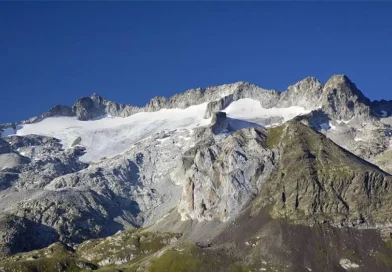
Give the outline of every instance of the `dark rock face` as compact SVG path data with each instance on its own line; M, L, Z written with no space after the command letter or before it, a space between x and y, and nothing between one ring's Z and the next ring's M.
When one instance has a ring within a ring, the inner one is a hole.
M0 256L5 256L21 252L28 251L35 249L43 248L57 241L58 239L58 235L54 229L37 223L24 218L13 215L5 215L0 218Z
M11 150L9 143L1 138L0 139L0 154L9 153Z
M71 107L62 105L57 105L54 107L48 112L49 116L70 116L70 117L75 115Z
M212 120L212 127L211 125L212 132L216 134L225 130L228 130L229 128L229 121L226 115L226 113L222 112L217 112L214 116Z
M213 117L215 112L216 113L224 109L230 105L233 101L233 95L228 95L216 101L209 102L207 106L206 112L204 117L207 118Z
M108 115L112 116L116 116L125 117L131 115L140 111L139 107L136 107L129 105L120 104L113 102L107 100L103 98L96 94L94 94L90 97L84 97L80 99L73 105L72 110L74 115L80 120L85 121L103 117Z
M61 149L61 145L59 140L55 138L38 135L31 135L21 136L14 135L7 137L7 142L10 146L13 149L17 149L22 147L41 146L47 146L51 148L60 149Z
M83 121L93 119L96 115L98 110L94 107L94 103L91 98L87 97L85 97L80 99L75 103L73 107L73 111L77 117L78 119Z

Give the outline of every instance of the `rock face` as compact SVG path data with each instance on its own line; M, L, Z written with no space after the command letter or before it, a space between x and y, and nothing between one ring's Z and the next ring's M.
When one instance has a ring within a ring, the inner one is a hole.
M298 222L312 223L328 222L335 225L344 225L355 226L359 225L370 226L383 225L388 226L392 220L389 210L392 204L390 199L392 180L391 176L376 167L341 148L321 134L317 133L310 128L294 121L273 129L280 132L273 136L278 138L274 144L280 155L279 166L272 179L261 188L260 200L269 205L273 204L271 214L275 217L283 217Z
M370 100L366 98L346 76L342 75L337 75L330 78L325 85L322 93L323 99L323 108L328 115L337 120L349 120L356 116L368 116L370 113Z
M140 111L139 107L134 107L129 105L125 105L112 102L105 99L94 93L91 97L84 97L78 100L72 107L72 111L76 117L80 120L90 120L98 118L109 115L112 116L116 116L125 117L131 115Z
M111 102L95 94L78 100L72 107L58 105L40 116L16 123L1 125L2 133L0 140L0 215L1 249L3 255L42 248L56 241L63 243L59 250L65 250L78 268L130 263L136 255L115 255L109 257L103 254L86 264L69 249L89 239L107 237L127 228L172 226L188 234L181 238L187 241L206 236L203 227L213 226L211 237L226 247L236 237L228 237L223 243L218 233L221 229L223 234L237 224L255 235L241 242L247 255L237 256L240 261L262 251L270 259L275 249L268 245L269 236L258 228L260 221L251 221L264 213L274 222L296 223L305 226L324 224L340 227L366 228L385 233L392 233L391 200L391 176L384 171L391 171L392 109L388 101L370 102L346 76L335 75L324 84L314 78L309 77L289 87L286 92L262 89L250 83L242 82L213 87L193 89L169 98L155 97L143 108ZM122 142L119 152L98 157L101 146L110 136L111 143ZM360 263L348 256L334 256L332 271ZM44 125L47 120L78 121L57 131ZM98 153L96 160L83 160L82 156L93 149ZM213 247L212 242L208 240L198 244L199 249ZM172 117L185 113L179 109L190 109L182 120ZM237 263L228 257L230 266L223 266L226 272ZM76 129L86 135L67 134L67 130ZM144 247L139 253L146 256L154 251ZM266 247L254 252L246 247L257 248L259 244ZM153 125L137 129L138 122ZM105 135L103 127L90 125L96 123L107 125ZM31 128L30 133L18 133L25 127ZM125 251L114 244L104 242L116 247L119 253ZM155 265L145 262L146 271ZM161 246L172 246L166 239ZM31 233L35 239L24 239ZM258 230L265 234L258 239ZM280 268L288 267L282 260ZM297 272L307 267L303 263ZM40 124L41 130L31 129ZM107 249L96 245L95 250ZM124 141L136 135L131 142ZM282 230L277 238L285 236ZM239 218L245 218L243 222L235 221ZM200 251L192 249L190 255ZM89 144L101 140L98 145ZM377 163L382 169L370 163Z
M145 107L137 107L129 105L121 104L109 101L96 94L89 97L80 98L72 107L57 105L48 112L42 115L23 122L28 123L37 122L45 118L52 116L75 116L80 120L89 120L99 118L107 115L124 117L132 115L139 112L147 112L156 111L166 108L186 108L190 106L207 102L209 103L205 118L213 117L213 113L223 110L232 102L244 98L252 98L260 102L263 108L273 108L271 107L283 108L293 106L297 106L312 110L323 106L332 113L342 110L353 110L352 107L361 104L370 104L370 102L355 86L345 75L335 75L324 85L315 78L311 77L306 78L292 86L288 87L287 91L283 92L272 90L266 90L246 82L240 82L213 87L192 89L180 94L176 94L170 98L160 97L154 97ZM379 103L374 103L375 107L381 107ZM358 109L355 113L366 113ZM343 113L346 117L351 114Z
M189 132L185 131L171 138L173 132L156 135L154 140L140 143L130 150L125 155L111 159L107 159L90 166L77 160L83 154L84 148L78 145L66 150L62 150L58 140L47 137L34 135L24 136L12 136L5 138L11 153L0 154L0 160L6 156L7 161L2 163L0 182L2 186L0 212L12 214L51 228L55 231L60 241L73 244L89 239L111 235L126 226L138 227L155 221L176 205L180 196L181 190L180 186L175 184L170 177L172 170L181 160L182 149L187 148L187 144L181 145ZM10 155L22 158L14 163L10 163ZM161 139L170 139L167 143L159 145Z
M262 183L269 177L274 169L273 153L266 146L266 139L265 130L252 128L242 130L237 132L223 140L215 139L212 137L207 138L186 152L183 157L182 170L184 173L184 182L182 198L179 207L179 212L185 220L188 218L201 220L217 218L223 221L227 220L234 214L238 213L244 205L248 203L251 198L257 195Z
M39 248L43 248L49 244L56 242L58 240L58 236L55 230L49 227L37 223L29 220L25 218L12 215L2 215L0 218L0 230L1 238L0 248L1 256L14 254L19 252L28 251Z
M228 131L230 128L229 119L228 121L227 114L224 112L216 112L214 116L211 123L212 123L211 129L214 134L217 134L221 132Z

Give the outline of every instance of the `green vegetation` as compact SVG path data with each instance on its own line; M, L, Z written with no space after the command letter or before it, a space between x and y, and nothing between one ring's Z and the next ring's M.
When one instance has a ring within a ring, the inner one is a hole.
M43 250L38 250L27 253L18 254L0 262L0 267L2 267L5 272L11 271L26 272L37 271L41 272L64 271L70 272L79 271L83 269L94 269L98 267L94 264L78 260L75 254L70 250L60 243L56 243Z
M152 261L150 271L153 272L167 271L190 272L195 272L200 271L201 266L205 265L200 259L197 253L197 248L196 250L193 246L189 246L181 251L173 249L168 250L160 257Z
M282 126L275 127L268 129L267 140L267 146L270 148L272 148L278 145L281 140L285 126L286 125L280 125Z
M392 250L392 238L391 237L389 238L388 239L385 243L386 243L387 248Z
M24 272L37 271L41 272L52 271L65 271L69 272L78 271L83 271L87 269L98 269L98 267L105 266L103 271L107 270L112 272L114 266L124 263L135 263L151 255L166 246L177 241L181 235L172 233L160 233L144 232L137 230L127 230L110 237L102 239L91 240L81 244L76 251L73 250L60 243L56 243L44 249L15 255L0 262L0 267L3 267L5 272L12 271Z
M159 257L152 260L149 272L161 272L165 271L188 272L220 271L239 272L243 272L256 271L251 268L236 264L233 258L220 253L216 250L212 249L202 249L190 244L185 244L168 250Z
M94 270L103 272L107 271L136 272L140 271L157 272L165 271L188 272L217 271L243 272L256 271L250 267L243 266L237 263L234 257L226 255L221 249L205 248L200 248L193 244L177 244L177 239L182 235L171 233L157 233L134 230L127 230L107 238L88 241L81 244L76 251L60 243L56 243L44 249L14 255L0 262L4 272L28 272L35 271L44 272L59 271L66 272L87 271Z
M375 258L377 262L390 268L392 268L392 258L389 256L385 254L380 252L376 252L374 255L374 259Z
M392 167L390 161L391 163L392 157L392 152L390 149L379 154L373 159L373 163L374 163L380 167L380 168L389 173L392 173Z
M125 231L108 238L89 241L82 244L77 250L77 254L83 258L99 263L106 260L110 262L115 262L115 260L136 260L142 257L156 252L172 242L177 240L181 235L172 233L161 233L143 232L132 230L134 231Z

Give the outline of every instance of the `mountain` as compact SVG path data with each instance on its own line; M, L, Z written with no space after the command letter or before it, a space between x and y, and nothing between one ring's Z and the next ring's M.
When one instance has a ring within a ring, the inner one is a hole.
M190 90L170 98L156 97L143 107L114 103L95 94L80 99L72 106L56 106L44 114L25 121L0 125L0 198L1 266L4 271L81 271L85 270L124 271L392 271L392 203L390 154L392 101L370 101L345 75L334 75L324 84L312 77L305 78L283 92L263 89L246 82Z

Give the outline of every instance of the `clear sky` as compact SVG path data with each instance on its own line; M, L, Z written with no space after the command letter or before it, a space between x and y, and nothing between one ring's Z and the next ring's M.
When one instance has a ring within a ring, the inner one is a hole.
M221 2L180 3L150 2L141 3L131 2L0 2L0 123L24 119L40 114L56 104L73 104L79 97L88 96L95 92L111 100L137 105L144 105L152 97L157 95L168 96L192 88L229 83L241 80L254 83L262 87L282 90L307 76L314 76L325 82L332 74L341 73L347 74L370 99L392 99L392 2L329 3L293 2L249 2L245 3Z

